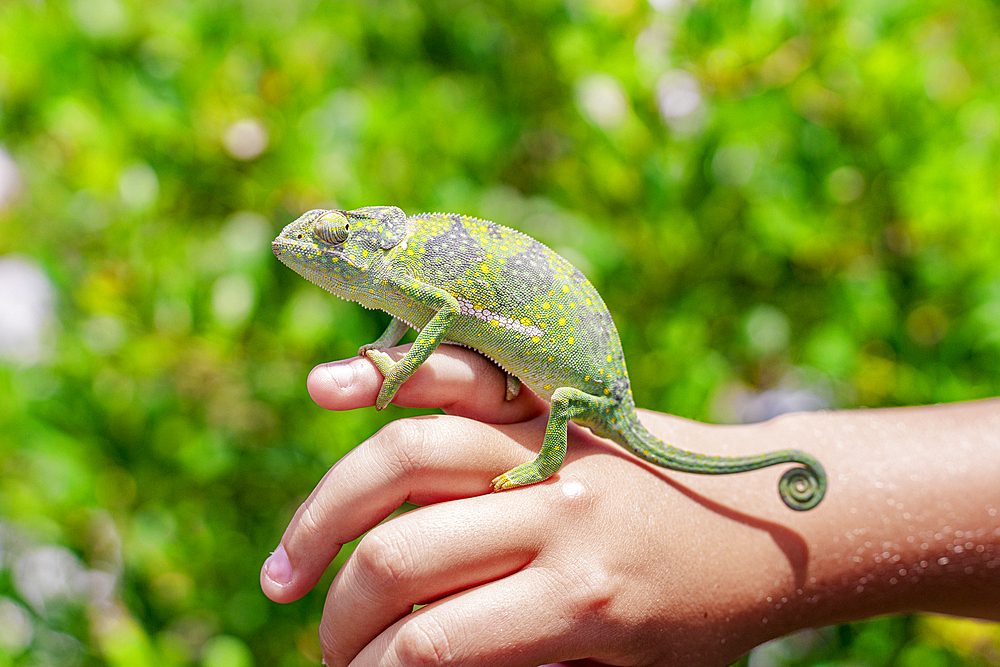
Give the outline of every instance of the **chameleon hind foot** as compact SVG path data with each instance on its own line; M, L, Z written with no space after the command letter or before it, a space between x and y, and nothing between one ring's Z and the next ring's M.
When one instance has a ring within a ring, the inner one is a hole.
M505 373L506 379L505 400L510 401L517 397L520 392L522 383L518 377L509 373Z
M554 473L542 471L536 461L532 461L521 465L493 479L491 483L494 492L502 491L543 481Z
M494 479L492 483L495 492L541 482L549 478L562 466L566 452L568 423L571 418L585 414L603 403L603 399L591 396L571 387L560 387L552 394L549 418L540 452L534 460L520 465Z

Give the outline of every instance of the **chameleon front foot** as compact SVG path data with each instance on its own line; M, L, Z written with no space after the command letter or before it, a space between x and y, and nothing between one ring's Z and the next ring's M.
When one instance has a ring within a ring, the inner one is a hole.
M383 350L392 347L398 343L409 328L409 325L397 318L393 317L385 332L376 340L371 343L363 345L359 348L358 356L366 356L369 350Z
M376 409L382 410L389 404L404 379L399 370L400 364L392 360L389 356L377 349L368 349L363 354L377 367L383 376L384 380L375 404Z

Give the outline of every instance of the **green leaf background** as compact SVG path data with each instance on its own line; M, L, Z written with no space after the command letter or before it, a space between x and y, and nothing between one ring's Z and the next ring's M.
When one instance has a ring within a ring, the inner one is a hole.
M278 264L268 243L281 227L309 207L394 204L411 213L440 209L482 216L527 232L569 257L598 285L619 325L639 405L710 422L760 419L785 409L903 405L981 398L1000 394L1000 6L991 1L591 0L410 1L0 1L0 258L8 299L36 298L38 331L14 345L2 337L20 326L9 306L0 317L0 461L0 665L203 665L214 667L315 664L324 585L295 605L277 606L259 593L257 571L293 511L331 464L387 421L414 411L327 413L309 401L303 380L314 363L350 356L380 333L388 318L330 298ZM1000 632L995 625L899 616L806 633L755 651L751 665L987 665L1000 661ZM13 276L34 276L33 289L14 288Z

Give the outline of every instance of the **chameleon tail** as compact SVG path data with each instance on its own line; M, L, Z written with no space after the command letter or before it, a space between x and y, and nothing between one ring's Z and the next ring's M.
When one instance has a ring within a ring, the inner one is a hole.
M727 457L704 455L680 449L665 443L651 434L634 417L626 420L626 447L642 459L659 466L676 471L703 474L729 474L750 471L785 463L796 463L802 466L789 469L781 477L778 485L780 498L789 508L799 511L809 510L819 504L826 492L827 478L823 467L817 459L803 451L791 449L744 457Z

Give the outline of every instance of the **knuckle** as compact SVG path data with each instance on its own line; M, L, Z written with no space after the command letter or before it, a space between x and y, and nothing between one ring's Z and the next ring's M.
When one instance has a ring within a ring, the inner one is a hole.
M428 615L424 615L415 618L401 628L394 641L394 647L400 664L415 667L432 666L454 664L454 654L444 629L439 623Z
M321 510L316 502L307 501L303 505L301 514L298 521L297 530L305 536L307 540L323 539L325 534L324 526L326 522L325 521Z
M594 508L597 501L597 496L590 484L584 479L571 474L565 474L563 479L555 486L554 491L555 498L554 502L560 511L572 514L583 513L593 513Z
M335 667L348 664L352 656L347 653L342 645L342 639L333 626L324 619L319 626L319 636L320 646L323 658L323 663L329 667Z
M611 579L604 567L591 567L579 573L580 589L578 601L582 608L591 612L599 612L609 605L613 597L613 588Z
M586 621L602 615L610 606L615 596L614 581L606 569L598 563L589 563L574 560L571 567L561 568L554 576L554 588L558 597L569 602L576 617L582 621Z
M378 432L374 439L394 473L401 477L407 476L421 467L425 460L427 437L425 420L401 419L389 423Z
M381 528L371 532L362 539L355 552L356 565L359 578L368 590L384 595L388 592L398 592L405 584L412 569L413 563L407 541L392 528Z
M613 587L611 579L607 571L602 567L596 565L588 568L582 568L573 574L572 580L576 585L577 592L576 601L578 608L587 616L599 615L609 606L613 598Z

